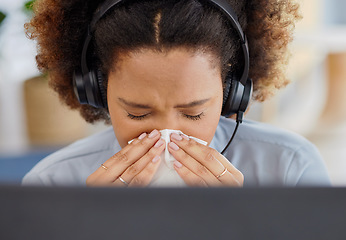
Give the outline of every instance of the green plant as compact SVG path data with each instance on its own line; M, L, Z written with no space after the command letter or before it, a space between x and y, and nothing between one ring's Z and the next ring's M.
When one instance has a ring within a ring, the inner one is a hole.
M32 0L25 2L24 6L24 10L27 12L31 13L33 9L33 5L35 1L36 0Z
M1 24L5 18L6 16L6 14L0 11L0 26Z

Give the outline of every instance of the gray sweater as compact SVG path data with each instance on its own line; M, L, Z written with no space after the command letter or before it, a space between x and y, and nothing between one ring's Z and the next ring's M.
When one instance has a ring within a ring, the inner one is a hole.
M245 120L239 127L238 133L224 155L233 165L243 173L244 177L244 186L330 186L330 182L325 165L316 147L304 138L294 133L261 123ZM23 179L22 185L42 185L51 186L74 185L85 186L86 179L92 173L103 163L109 158L121 149L111 127L104 131L76 142L54 153L40 161ZM233 132L235 125L235 121L221 117L216 132L212 141L209 146L219 151L223 150Z

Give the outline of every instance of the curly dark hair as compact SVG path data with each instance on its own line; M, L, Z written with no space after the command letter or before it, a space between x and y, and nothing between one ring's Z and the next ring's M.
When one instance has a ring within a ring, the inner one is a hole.
M205 51L214 55L219 62L223 79L229 70L236 71L242 67L242 55L238 36L231 27L229 22L221 12L208 4L204 4L198 0L130 0L111 10L97 23L93 38L93 51L105 77L117 60L117 56L120 52L138 50L144 48L167 51L176 47L184 47L193 51ZM107 109L98 109L88 105L81 105L74 94L72 83L73 72L80 66L82 47L87 27L96 9L104 0L36 0L34 7L34 17L25 26L28 37L37 41L38 47L38 53L36 57L38 68L43 72L49 72L50 78L50 85L59 95L62 101L72 108L79 110L86 121L91 123L101 119L109 123L109 115ZM289 60L288 45L292 40L292 36L295 21L300 18L298 3L288 0L228 0L238 16L241 25L248 39L250 52L250 71L249 76L254 82L254 100L263 101L273 94L275 90L283 87L289 82L285 75L285 66Z

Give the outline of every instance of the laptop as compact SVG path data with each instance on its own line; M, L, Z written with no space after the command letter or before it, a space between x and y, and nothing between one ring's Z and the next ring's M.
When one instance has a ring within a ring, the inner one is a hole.
M267 239L307 240L346 239L346 188L212 188L208 189L198 188L148 188L128 189L114 188L36 187L0 186L0 239L49 240L84 239L100 240L115 239L123 240L132 239L161 239L165 240L176 239Z

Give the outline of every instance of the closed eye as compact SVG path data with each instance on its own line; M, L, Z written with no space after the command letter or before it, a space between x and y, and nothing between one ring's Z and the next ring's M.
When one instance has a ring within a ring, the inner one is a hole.
M203 112L197 115L193 115L183 114L183 116L189 119L194 121L199 120L200 120L203 115L204 117L204 113ZM136 120L142 120L150 115L150 113L142 115L139 115L139 116L128 113L128 117L131 119Z
M148 116L149 114L150 116L150 113L138 116L130 114L131 113L128 113L128 117L131 119L136 120L141 120Z
M190 115L184 114L185 117L192 120L197 121L195 120L200 120L201 118L204 114L203 112L197 115Z

